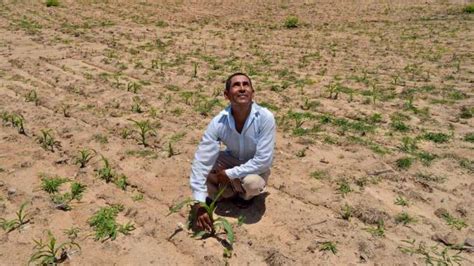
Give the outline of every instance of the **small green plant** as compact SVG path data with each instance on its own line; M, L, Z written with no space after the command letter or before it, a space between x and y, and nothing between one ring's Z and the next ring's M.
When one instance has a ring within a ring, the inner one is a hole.
M78 182L73 182L71 185L71 199L80 200L82 199L83 194L85 191L87 186Z
M24 124L25 120L23 116L20 114L12 114L10 117L12 126L16 128L18 128L18 133L21 134L26 135L25 129L24 128Z
M385 235L385 229L384 222L381 218L381 220L379 220L376 227L370 227L363 229L370 233L374 236L379 237L384 237Z
M173 157L171 156L177 155L180 153L174 149L172 143L172 141L170 141L169 143L168 141L167 156L168 158Z
M136 94L142 87L143 86L139 83L135 82L129 82L127 85L127 91L132 92Z
M191 199L186 199L169 208L169 213L166 215L168 216L179 211L184 207L188 206L192 206L196 204L200 204L206 211L210 219L214 223L209 234L211 236L216 236L218 229L223 229L226 234L229 247L224 247L224 256L227 257L231 256L231 252L235 237L234 236L234 232L232 226L226 218L220 217L216 219L214 217L214 212L217 206L217 201L225 191L226 187L222 187L218 192L215 198L209 205L203 202L199 202ZM191 228L191 224L195 219L193 212L192 211L189 217L188 216L187 228ZM194 234L194 236L203 236L208 233L205 231L199 231Z
M409 206L409 201L405 198L401 196L398 196L395 200L395 205L404 206L406 207Z
M466 134L464 137L464 141L465 141L469 142L474 143L474 132L473 132Z
M417 153L416 154L417 158L420 160L423 165L427 166L431 165L431 162L438 157L437 156L437 155L427 152L422 151Z
M114 174L110 165L109 161L105 157L101 155L101 158L103 163L103 167L99 169L98 169L97 173L99 178L107 182L108 183L114 180Z
M51 131L50 129L44 130L45 129L41 130L41 135L37 137L38 142L40 143L42 148L46 150L50 150L50 151L54 152L54 147L59 147L60 144L59 141L56 141L51 133Z
M345 195L353 191L350 185L347 181L348 180L343 180L339 182L338 192L344 197L345 197Z
M403 121L396 120L391 123L391 127L395 130L401 132L408 132L410 130L409 126L404 123Z
M144 199L144 194L142 193L136 193L138 194L134 194L132 197L132 200L135 201L140 201Z
M46 191L47 193L51 194L59 192L59 187L64 183L68 181L68 179L66 178L62 178L57 176L53 177L43 176L41 180L41 186L42 190Z
M297 153L295 155L300 158L305 157L306 155L306 150L308 150L308 147L306 147L302 148L303 149L297 151Z
M411 157L404 157L397 159L396 162L397 167L400 169L406 170L406 169L410 168L410 167L413 163L414 159Z
M418 149L417 144L417 140L416 138L404 137L402 139L402 143L400 147L400 151L401 150L404 152L410 153L414 152Z
M319 251L329 251L333 253L335 255L337 252L338 251L335 243L331 241L326 241L321 243Z
M94 150L84 149L80 150L79 149L79 153L75 158L75 164L78 164L80 168L84 168L89 161L93 158L96 153Z
M63 231L66 236L72 241L74 241L78 236L81 230L80 228L76 227L72 227L68 229L66 229Z
M323 170L318 170L314 171L310 173L310 177L315 179L320 180L328 178L329 176L327 172Z
M129 184L127 181L127 179L128 179L126 175L122 174L115 179L115 183L120 189L125 190L126 190L126 189Z
M34 105L38 105L39 103L39 99L35 90L32 90L28 92L25 96L25 101L28 102L32 102L36 104Z
M471 4L467 4L463 9L463 12L466 13L470 13L470 14L474 13L474 3L469 3Z
M350 217L352 217L352 214L353 210L351 206L346 203L341 209L341 213L340 213L342 218L345 220L350 220Z
M449 135L443 133L427 132L429 133L425 133L422 137L423 139L431 141L437 143L445 143L449 141L450 137Z
M451 247L446 247L439 252L439 246L435 246L427 247L424 241L420 241L417 247L415 244L416 240L414 239L412 240L403 240L401 241L410 245L406 246L399 246L398 249L402 252L410 255L417 254L423 257L426 265L461 265L461 263L464 259L459 255L463 250L456 251L455 255L451 253L452 249Z
M46 0L46 6L49 7L55 7L59 6L59 0Z
M412 217L407 213L403 211L404 212L399 213L395 218L395 222L398 224L402 223L403 225L407 225L407 224L416 222L416 219Z
M460 230L468 226L464 220L453 216L447 212L441 215L441 217L445 220L448 225L458 230Z
M45 244L42 239L37 240L33 239L35 252L30 257L29 263L37 263L41 265L56 265L60 263L65 261L68 257L68 252L74 248L81 249L80 245L73 241L69 241L61 243L57 243L57 240L51 232L52 231L48 231L48 238Z
M294 16L289 16L285 19L284 24L284 26L289 29L296 28L299 26L299 21L298 17Z
M130 223L124 224L126 225L121 225L116 222L116 218L119 212L123 211L123 206L117 205L112 206L100 208L88 221L89 225L92 227L95 232L95 240L100 240L105 241L108 239L115 240L118 235L118 233L129 234L129 232L135 229L134 225Z
M18 228L21 228L22 226L30 221L29 216L31 215L25 210L27 203L28 202L26 202L21 205L19 210L16 213L16 218L11 220L7 220L3 218L0 218L0 227L7 232L10 232Z
M136 131L139 135L139 144L141 144L145 147L149 146L148 145L146 140L148 135L152 134L156 135L157 134L155 130L152 127L149 121L149 120L142 121L138 121L130 119L128 120L133 121L136 127Z

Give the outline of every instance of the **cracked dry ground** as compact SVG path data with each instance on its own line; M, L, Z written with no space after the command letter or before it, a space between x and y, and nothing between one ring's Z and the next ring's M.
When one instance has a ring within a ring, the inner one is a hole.
M282 1L248 1L239 4L223 1L217 4L182 1L61 1L60 6L47 8L43 1L0 1L0 112L24 116L25 136L5 120L0 128L0 218L12 219L22 203L26 202L31 221L10 233L0 230L0 265L24 265L33 253L33 239L45 238L45 230L51 230L60 242L68 240L63 231L72 227L81 228L77 240L82 249L71 253L65 263L80 265L210 264L299 265L333 264L344 265L362 263L392 265L424 264L426 257L420 248L424 245L432 258L442 258L429 248L435 246L453 259L466 238L474 238L473 86L474 16L462 11L463 6L453 1ZM221 244L215 239L198 240L181 231L173 235L179 223L185 223L186 211L166 217L169 207L190 195L188 176L194 151L208 122L227 103L222 95L223 81L227 75L240 70L250 74L256 88L256 101L274 111L278 124L274 165L267 192L244 212L227 203L218 206L217 214L228 218L234 225L236 239L232 258L223 258ZM100 208L112 204L122 204L124 209L117 218L120 224L130 221L137 227L128 235L119 234L115 240L95 241L87 220ZM83 198L72 202L69 212L56 209L49 195L41 189L41 175L64 177L88 185ZM127 175L129 184L125 191L98 178L97 171L102 165L100 154L108 159L115 172ZM139 146L131 119L150 121L157 134L148 138L149 148ZM52 152L42 148L38 141L43 129L49 129L59 145ZM83 169L74 163L74 157L84 148L96 150L97 154ZM465 247L459 255L465 265L473 264L474 256ZM297 28L287 28L284 23L290 15L299 18ZM337 253L321 250L326 242L332 242L337 247ZM406 241L416 240L411 255L401 251L410 246ZM237 216L245 216L244 224L237 227ZM406 200L409 206L399 205Z

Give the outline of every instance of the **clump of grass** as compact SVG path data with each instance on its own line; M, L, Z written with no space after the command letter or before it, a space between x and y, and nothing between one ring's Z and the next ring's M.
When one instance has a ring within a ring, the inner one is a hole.
M289 28L287 29L297 28L299 25L299 21L298 17L294 16L289 16L285 19L284 23L284 27Z
M343 180L339 182L338 192L344 197L349 193L353 191L350 185L347 181L348 180Z
M445 143L449 141L450 137L449 135L443 133L429 132L428 132L423 135L422 136L423 139L431 141L437 143Z
M383 220L379 220L376 227L370 227L363 229L370 233L374 236L380 237L384 237L385 235L385 229L384 222Z
M417 153L416 154L417 158L426 166L429 166L433 160L437 158L438 156L434 154L427 152L422 151Z
M398 159L397 158L396 164L398 168L405 170L409 168L413 163L414 159L411 157L403 157Z
M443 218L449 226L450 226L458 230L460 230L468 226L464 220L453 216L447 212L441 214L441 218Z
M352 217L353 208L349 205L346 203L341 209L341 213L340 211L341 217L345 220L350 220L350 217Z
M42 148L46 150L50 150L50 151L54 152L54 147L59 147L60 145L59 141L56 141L54 137L51 133L51 130L49 129L45 129L41 130L41 135L37 137L38 142L40 143Z
M36 105L40 104L39 103L39 99L35 90L32 90L28 92L25 96L25 101L28 102L32 102Z
M474 132L473 132L466 134L464 137L464 141L465 141L469 142L474 143Z
M395 205L403 206L407 207L405 206L409 206L409 201L405 198L401 196L398 196L395 200Z
M112 181L114 177L114 174L110 165L109 161L103 156L101 156L102 161L103 163L103 167L99 169L98 168L97 174L100 179L102 179L108 183Z
M459 254L463 251L460 250L453 254L449 252L453 249L450 247L446 247L440 251L438 246L427 247L424 241L420 241L417 247L415 244L416 240L414 239L412 240L402 240L402 242L408 243L410 246L399 246L398 248L401 252L412 255L414 254L421 255L424 259L426 265L461 265L463 258Z
M310 177L315 179L320 180L328 178L329 176L327 172L328 171L321 170L317 170L315 171L314 171L310 173Z
M416 219L412 217L407 213L403 211L404 212L399 213L395 218L395 222L398 224L400 224L407 225L407 224L416 222Z
M129 222L125 225L121 225L117 223L116 218L119 212L123 211L123 206L117 205L112 206L100 208L88 221L89 225L92 227L95 232L95 240L100 240L105 241L108 239L115 240L119 233L127 235L135 229L134 225Z
M463 9L464 14L465 13L469 13L470 14L474 13L474 3L469 3L471 4L467 4Z
M46 0L46 6L49 7L55 7L59 6L59 0Z
M398 120L394 120L396 121L392 121L391 125L392 129L393 129L400 132L408 132L410 129L410 127L402 121Z
M48 193L51 194L59 192L59 187L64 183L68 181L68 180L69 179L56 176L54 177L43 176L41 180L41 188Z
M95 151L87 149L84 149L80 150L78 155L75 158L75 164L78 164L80 168L84 168L86 165L94 156Z
M36 263L39 265L56 265L65 261L68 257L68 252L74 248L81 249L80 245L73 241L69 241L61 243L58 243L54 235L48 230L48 238L46 242L41 239L37 240L33 239L35 252L31 256L28 264L32 263Z
M333 253L334 255L338 252L337 247L335 243L331 241L324 241L326 242L322 242L320 246L320 251L329 251Z

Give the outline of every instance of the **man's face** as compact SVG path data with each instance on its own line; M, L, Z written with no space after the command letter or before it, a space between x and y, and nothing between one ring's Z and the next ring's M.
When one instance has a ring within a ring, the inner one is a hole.
M242 75L236 75L231 80L231 84L230 89L225 91L225 97L230 101L232 105L247 105L252 103L254 90L253 89L248 78Z

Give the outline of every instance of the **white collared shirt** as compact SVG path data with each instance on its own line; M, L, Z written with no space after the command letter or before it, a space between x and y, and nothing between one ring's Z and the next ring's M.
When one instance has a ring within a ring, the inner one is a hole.
M207 128L195 154L190 177L190 183L193 193L193 198L203 203L208 194L207 191L206 180L208 175L217 159L220 149L220 141L226 145L226 152L233 157L242 161L242 165L225 170L227 176L231 179L242 178L250 174L262 174L269 170L272 164L276 130L275 120L273 115L269 110L252 102L252 109L245 123L241 133L237 132L232 114L230 105L213 118Z

